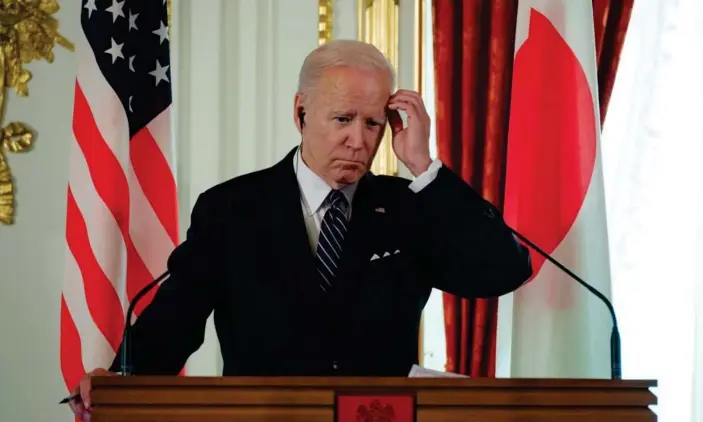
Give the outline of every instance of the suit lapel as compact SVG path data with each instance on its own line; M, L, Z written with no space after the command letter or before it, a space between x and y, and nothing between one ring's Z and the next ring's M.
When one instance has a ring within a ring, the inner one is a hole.
M338 291L341 297L348 297L358 291L364 281L362 277L358 277L359 271L368 265L369 253L373 249L375 237L383 236L381 219L384 215L377 210L384 207L379 203L381 199L375 188L373 175L369 173L360 180L352 205L352 218L350 222L347 242L345 246L344 257L340 270Z
M269 242L276 251L279 258L276 265L281 265L278 271L282 279L289 280L284 288L292 295L299 296L305 301L323 299L329 302L331 293L340 299L359 292L364 280L357 276L359 270L366 267L375 244L373 240L382 235L385 213L378 211L383 209L383 196L377 191L372 173L368 173L360 180L352 202L352 216L344 248L344 257L340 265L336 286L326 294L319 286L322 280L317 271L314 255L310 246L300 199L300 188L293 167L293 157L296 151L294 148L285 158L274 167L276 183L281 188L276 190L276 197L270 200L270 209L275 210L271 216L272 223Z
M274 167L276 180L281 189L276 189L276 197L272 199L271 209L273 209L270 244L279 252L279 259L275 264L281 266L277 272L282 275L282 279L289 280L285 288L290 290L290 294L304 298L308 298L311 291L316 297L323 293L318 284L318 274L315 267L314 255L312 253L305 224L300 197L300 188L293 167L293 157L295 148L285 158Z

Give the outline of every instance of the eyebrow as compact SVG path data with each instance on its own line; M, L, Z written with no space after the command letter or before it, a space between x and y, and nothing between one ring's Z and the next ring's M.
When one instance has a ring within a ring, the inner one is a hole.
M330 113L331 116L357 116L359 113L355 111L338 109L333 109ZM382 124L386 122L387 118L385 114L381 117L376 116L368 117L368 118Z

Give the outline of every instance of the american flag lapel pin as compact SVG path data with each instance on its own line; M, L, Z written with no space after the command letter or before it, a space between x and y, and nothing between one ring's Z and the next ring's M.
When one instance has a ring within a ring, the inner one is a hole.
M381 213L385 213L386 212L385 208L381 207L377 207L376 209L375 207L375 212Z

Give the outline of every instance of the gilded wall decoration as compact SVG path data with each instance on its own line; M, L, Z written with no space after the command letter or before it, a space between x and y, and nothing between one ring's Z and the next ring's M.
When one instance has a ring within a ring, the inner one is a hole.
M332 39L333 1L334 0L319 0L318 7L318 44L322 45L328 42Z
M28 83L33 75L23 66L35 60L42 59L50 63L54 60L53 50L56 43L73 52L75 46L58 33L59 22L52 16L60 10L57 0L0 0L0 125L4 120L6 101L6 95L9 89L14 89L18 96L28 96ZM3 126L0 130L0 223L7 225L13 224L15 212L15 186L8 160L9 153L18 153L30 151L36 135L26 123L14 121Z

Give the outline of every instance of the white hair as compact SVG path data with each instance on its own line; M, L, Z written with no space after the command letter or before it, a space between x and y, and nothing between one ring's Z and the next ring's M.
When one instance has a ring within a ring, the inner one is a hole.
M348 67L366 70L379 70L387 75L390 87L395 87L395 72L390 62L374 45L360 41L339 39L331 41L313 50L304 61L299 74L298 91L306 96L312 94L320 78L325 70L334 67Z

